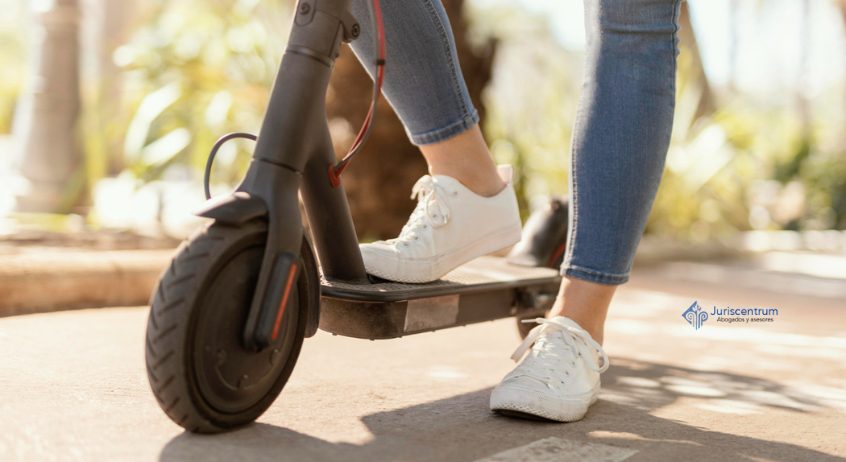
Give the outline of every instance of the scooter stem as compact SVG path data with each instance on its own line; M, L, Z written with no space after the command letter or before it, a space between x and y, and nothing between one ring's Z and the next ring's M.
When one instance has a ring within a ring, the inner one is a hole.
M340 187L333 192L326 171L334 157L326 119L325 98L333 65L341 44L358 36L358 26L349 12L350 0L301 0L297 6L288 45L277 76L249 170L238 190L262 201L267 209L268 237L257 285L244 331L245 345L255 349L264 348L275 340L298 271L297 262L303 237L298 194L304 184L304 201L308 210L324 205L315 203L322 199L331 210L321 209L320 215L334 217L330 222L314 223L313 230L322 264L332 252L331 245L347 249L345 257L353 260L345 263L352 278L366 278L344 192ZM333 234L344 241L340 243L328 243L329 226L334 226ZM320 164L321 175L308 174L303 178L304 171L315 172L314 164Z

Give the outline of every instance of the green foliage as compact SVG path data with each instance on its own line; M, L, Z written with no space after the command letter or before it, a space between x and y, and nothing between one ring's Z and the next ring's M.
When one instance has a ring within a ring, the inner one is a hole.
M846 228L846 148L839 125L802 121L792 98L764 102L734 94L722 99L703 99L704 82L691 49L683 49L679 59L678 90L674 133L663 179L646 231L650 233L681 239L703 241L750 229L805 229ZM568 172L566 168L581 77L581 57L558 44L545 18L533 16L514 6L474 9L474 27L479 35L493 35L500 40L494 78L486 98L488 117L483 126L497 161L514 163L519 173L517 186L522 205L536 195L566 193Z
M829 136L824 126L806 126L795 111L784 109L758 109L748 101L737 101L698 121L690 139L675 140L668 159L668 167L648 225L648 231L681 238L703 240L726 235L738 230L761 229L786 229L797 230L846 228L844 201L846 194L846 155L841 141L828 147L818 139Z
M89 184L105 175L126 169L143 182L166 176L199 178L211 145L218 136L231 131L257 132L288 31L291 0L154 0L141 17L130 41L116 49L113 60L121 67L122 99L106 112L109 96L84 82L85 107L83 118ZM846 140L842 132L843 105L836 106L839 117L823 116L802 120L791 96L773 103L731 93L702 105L702 80L689 49L679 56L678 96L675 129L663 181L647 229L651 233L701 241L748 229L846 229ZM485 97L487 113L484 128L497 160L516 165L518 195L525 211L532 196L567 193L567 162L582 75L581 54L561 46L547 19L505 1L497 6L470 6L471 31L481 42L492 36L499 41L494 77ZM0 135L10 132L15 103L25 79L25 35L22 22L0 18ZM230 185L240 178L249 160L250 143L229 143L220 153L213 179ZM23 8L0 0L5 12ZM820 102L809 101L812 115Z
M498 162L512 164L516 170L515 187L523 214L529 214L531 199L541 195L566 194L568 181L567 159L578 97L580 67L579 56L563 48L556 40L545 18L534 15L514 6L493 8L480 8L472 11L474 34L483 37L492 35L499 40L493 78L486 91L484 101L487 113L483 126L493 154Z
M132 116L125 123L125 129L117 134L122 138L126 167L144 181L161 177L166 171L200 173L215 138L231 131L257 131L287 34L289 5L287 1L229 0L206 1L186 0L178 2L158 2L142 28L136 32L132 40L115 51L115 60L125 71L128 106L124 111ZM231 183L244 171L249 158L247 146L232 144L221 151L215 174L218 180Z

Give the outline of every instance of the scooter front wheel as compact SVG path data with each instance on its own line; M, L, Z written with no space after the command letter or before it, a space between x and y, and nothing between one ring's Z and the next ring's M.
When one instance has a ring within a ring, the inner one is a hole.
M266 223L260 219L238 226L213 223L184 242L169 268L160 280L152 301L146 335L146 367L151 388L161 407L174 422L191 432L212 433L229 430L253 422L273 403L290 376L300 351L306 328L310 286L307 272L316 270L314 258L309 245L304 238L300 260L302 270L281 323L282 332L274 343L258 352L245 348L242 341L243 330L258 277L266 239Z

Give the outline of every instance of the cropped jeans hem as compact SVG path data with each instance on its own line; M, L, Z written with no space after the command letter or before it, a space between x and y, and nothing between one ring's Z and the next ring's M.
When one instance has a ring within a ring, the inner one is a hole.
M450 138L470 129L478 124L481 121L477 110L473 109L459 120L452 122L441 128L421 133L408 133L409 138L414 145L423 145L436 143Z
M620 285L626 283L629 279L629 273L621 274L615 274L598 271L573 265L562 266L560 273L563 276L584 280L590 282L607 285Z

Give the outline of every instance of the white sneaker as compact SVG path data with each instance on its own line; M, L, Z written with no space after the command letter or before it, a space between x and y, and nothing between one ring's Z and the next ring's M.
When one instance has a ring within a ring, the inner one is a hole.
M498 166L499 175L506 184L505 188L494 196L486 197L476 194L452 177L441 175L421 177L414 186L411 198L418 198L418 204L397 238L360 245L365 267L368 273L386 279L399 282L420 283L437 280L460 265L480 256L500 250L512 245L520 240L521 224L516 197L511 181L512 171L509 165Z
M600 374L608 368L609 360L601 346L573 320L562 316L557 316L550 319L538 318L532 321L538 323L511 357L517 362L529 350L527 357L511 372L507 374L491 394L490 409L506 415L527 418L540 418L564 422L570 422L582 419L590 406L596 401L600 385Z

